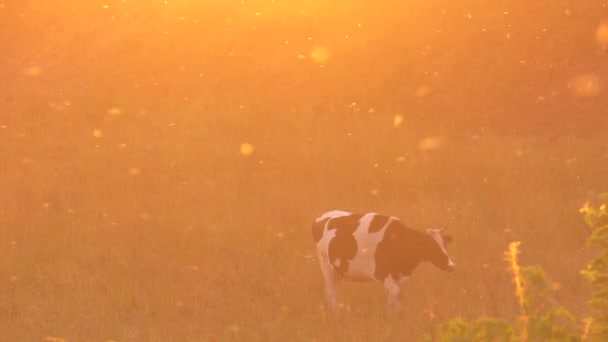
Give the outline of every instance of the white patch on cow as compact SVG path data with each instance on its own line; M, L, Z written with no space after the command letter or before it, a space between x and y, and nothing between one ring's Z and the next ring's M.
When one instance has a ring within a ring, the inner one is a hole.
M329 242L336 236L336 230L327 230L327 222L326 224L321 238L317 244L317 254L318 258L325 282L325 294L330 309L335 312L336 310L336 288L339 280L334 268L329 261L328 250ZM340 260L336 259L336 263L339 265ZM318 223L321 220L317 220Z
M375 254L378 243L383 239L386 228L392 220L392 218L388 220L387 224L378 231L373 233L369 233L369 228L373 219L378 214L374 213L369 213L362 216L356 229L353 234L354 237L357 242L358 251L354 258L349 261L348 269L344 276L351 279L358 280L373 280L376 266L375 258Z
M451 259L448 254L445 246L445 242L441 233L441 229L428 229L427 232L437 243L439 245L443 252L448 258L448 266L452 268L456 267L454 263Z
M328 249L330 241L334 238L336 234L336 230L335 229L329 230L327 230L327 225L324 230L323 234L321 238L317 243L317 250L318 254L328 258Z
M348 216L352 215L352 213L346 211L338 210L333 210L325 213L316 219L316 222L320 222L327 218L335 218L339 217Z

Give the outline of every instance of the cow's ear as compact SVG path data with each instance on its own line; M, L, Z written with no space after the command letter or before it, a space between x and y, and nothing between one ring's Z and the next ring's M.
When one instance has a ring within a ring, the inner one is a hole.
M444 235L443 238L446 245L450 243L452 240L452 236L450 235Z

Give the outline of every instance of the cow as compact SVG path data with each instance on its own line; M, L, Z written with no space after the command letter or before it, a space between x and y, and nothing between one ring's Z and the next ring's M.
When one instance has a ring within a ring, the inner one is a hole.
M406 227L398 218L374 213L358 214L340 210L332 210L323 214L313 223L312 230L313 239L316 244L316 251L325 284L325 292L329 308L336 314L336 286L340 279L360 281L377 281L383 284L388 293L388 306L391 311L400 311L400 287L411 275L418 264L426 260L443 271L452 272L456 266L447 254L446 246L451 240L451 236L447 235L440 229L429 229L423 232Z

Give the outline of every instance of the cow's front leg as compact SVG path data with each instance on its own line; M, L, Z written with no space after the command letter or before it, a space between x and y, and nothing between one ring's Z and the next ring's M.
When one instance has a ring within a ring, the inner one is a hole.
M395 312L399 312L401 309L401 299L400 295L401 289L401 284L394 279L392 275L389 275L384 281L384 286L388 293L388 306L390 311Z

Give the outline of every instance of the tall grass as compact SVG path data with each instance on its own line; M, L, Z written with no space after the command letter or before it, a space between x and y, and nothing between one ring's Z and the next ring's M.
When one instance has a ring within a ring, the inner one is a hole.
M585 301L591 290L577 273L591 256L584 243L587 233L575 208L590 196L589 190L605 187L604 164L598 164L597 142L575 142L584 148L573 150L572 143L547 145L538 141L520 141L525 154L514 153L512 144L489 138L467 143L449 142L433 153L410 151L409 161L390 163L396 153L388 148L381 153L365 155L329 163L329 155L320 154L309 161L293 165L293 159L276 157L258 146L251 159L234 154L229 166L203 176L212 165L198 162L196 153L178 151L184 147L148 145L159 149L154 159L136 161L138 151L126 159L114 151L114 143L81 158L60 161L45 156L46 152L30 156L32 163L16 157L2 179L5 193L0 236L4 255L0 262L4 281L0 283L3 317L0 329L9 340L57 336L72 340L99 338L122 340L254 339L343 340L418 338L432 335L436 325L456 316L468 319L491 313L507 318L521 316L521 307L512 298L512 288L499 250L514 238L526 246L522 257L525 263L541 263L561 287L554 296L577 315L587 313ZM310 222L320 212L333 208L371 210L400 216L407 224L419 229L434 226L448 226L456 238L449 250L459 269L449 276L424 264L404 287L404 314L397 318L386 318L385 293L379 284L342 284L340 299L349 310L338 320L329 318L323 305L322 280L317 263L311 259ZM139 175L128 174L132 164L142 168ZM182 154L181 166L167 166Z

